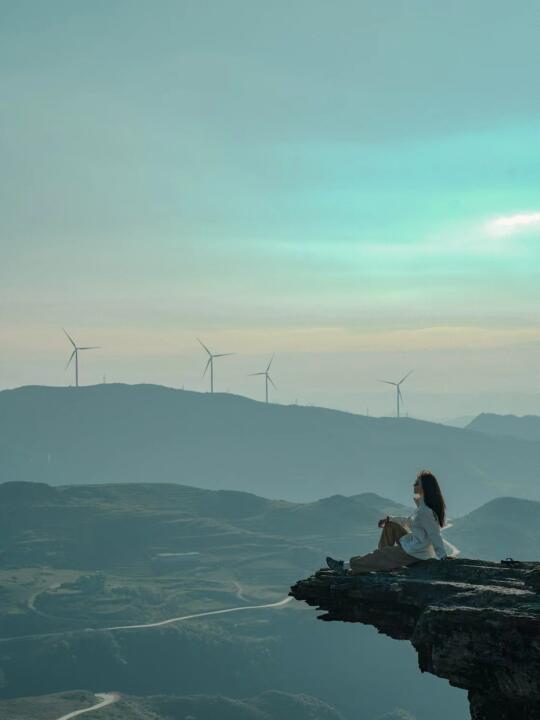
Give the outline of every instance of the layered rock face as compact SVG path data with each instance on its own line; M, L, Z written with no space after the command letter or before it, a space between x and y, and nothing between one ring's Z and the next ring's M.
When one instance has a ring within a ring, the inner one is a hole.
M497 563L463 559L443 561L425 561L398 571L339 576L326 569L293 585L290 595L326 612L319 619L369 624L393 638L410 640L417 651L420 669L449 680L452 685L468 690L472 720L540 720L540 563L503 562Z

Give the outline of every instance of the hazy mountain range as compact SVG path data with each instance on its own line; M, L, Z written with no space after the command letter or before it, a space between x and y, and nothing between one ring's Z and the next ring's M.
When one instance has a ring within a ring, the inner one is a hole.
M352 497L336 496L305 504L276 501L237 491L213 491L173 484L132 484L55 487L40 483L10 482L0 484L0 565L70 567L94 570L111 568L120 564L171 558L193 552L217 559L227 552L240 552L241 546L248 546L253 557L261 553L288 554L295 547L298 553L287 562L282 557L282 570L286 570L291 561L295 562L299 572L309 570L306 562L319 562L314 548L320 547L322 553L329 539L334 548L337 541L365 544L377 535L377 520L387 514L402 514L408 511L406 507L369 493Z
M26 387L0 392L0 456L4 480L34 480L54 484L130 482L176 482L214 489L236 489L294 501L314 500L335 493L350 495L370 491L407 503L416 471L429 466L442 480L451 515L461 514L502 494L540 500L538 473L540 444L513 437L491 435L407 418L374 418L314 407L268 405L242 397L225 394L203 394L150 385L101 385L77 388Z
M535 442L540 442L540 416L530 415L520 417L513 415L499 415L488 413L483 413L479 415L467 425L467 429L495 436L501 436L512 437Z
M247 549L254 559L258 554L280 556L285 583L290 570L307 571L323 561L324 548L340 547L341 554L372 547L378 535L377 521L388 514L404 515L413 512L411 508L370 493L349 497L335 495L310 503L277 501L238 491L214 491L174 484L136 484L63 486L55 487L40 483L9 482L0 484L0 567L48 566L54 568L79 568L85 570L104 570L144 563L171 562L176 555L185 566L192 552L197 565L230 555L233 568L236 557ZM524 561L540 558L540 502L502 496L453 521L444 534L459 547L463 556L498 560L511 555ZM245 570L247 560L244 556L242 571L254 577L252 569Z

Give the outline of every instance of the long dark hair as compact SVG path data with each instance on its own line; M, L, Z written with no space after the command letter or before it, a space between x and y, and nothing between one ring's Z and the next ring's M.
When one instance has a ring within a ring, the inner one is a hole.
M417 479L421 481L422 488L424 493L424 504L434 512L441 528L445 525L445 515L446 505L438 482L434 474L427 470L423 470L417 475Z

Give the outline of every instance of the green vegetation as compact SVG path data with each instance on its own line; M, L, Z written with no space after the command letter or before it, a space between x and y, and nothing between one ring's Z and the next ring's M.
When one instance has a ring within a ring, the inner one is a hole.
M338 712L318 699L309 696L272 691L268 691L252 698L234 699L221 696L151 696L147 697L123 696L115 703L82 716L89 720L216 720L282 720L289 718L296 720L344 720ZM53 720L72 711L90 707L99 701L92 693L76 691L26 699L0 702L0 717L12 720Z
M85 691L71 691L67 692L34 697L22 698L0 701L0 718L7 720L55 720L63 715L76 710L90 707L97 702L95 694ZM91 718L91 714L83 715L83 718Z
M405 710L400 709L396 709L376 719L379 720L415 720L413 716Z

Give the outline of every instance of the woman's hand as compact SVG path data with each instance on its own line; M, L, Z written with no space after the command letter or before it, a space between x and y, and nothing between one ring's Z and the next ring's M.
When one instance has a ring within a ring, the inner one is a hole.
M386 517L386 518L379 520L378 525L379 528L384 528L386 524L386 523L390 521L389 516Z

